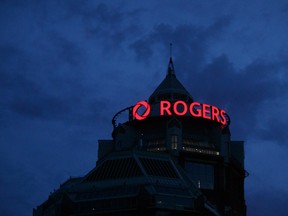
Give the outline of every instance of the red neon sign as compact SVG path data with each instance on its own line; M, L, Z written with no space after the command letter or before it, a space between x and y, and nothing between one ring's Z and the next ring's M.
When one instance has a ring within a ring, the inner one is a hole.
M222 124L222 125L226 125L228 124L227 120L225 116L227 115L225 111L220 109L215 106L214 106L207 104L202 104L198 102L193 102L190 104L188 104L184 101L178 100L172 104L170 101L160 101L160 109L159 111L161 116L167 115L170 116L174 114L178 116L183 116L187 114L189 114L194 117L207 119L209 120L216 121ZM133 116L138 120L144 120L150 113L151 109L149 104L145 101L139 101L133 108ZM142 115L138 115L138 111L141 106L142 106L146 109Z
M138 102L133 108L133 112L132 110L133 116L136 118L134 119L140 120L144 120L150 113L151 108L149 104L145 101L142 101ZM142 115L139 115L138 112L139 108L143 106L146 109Z

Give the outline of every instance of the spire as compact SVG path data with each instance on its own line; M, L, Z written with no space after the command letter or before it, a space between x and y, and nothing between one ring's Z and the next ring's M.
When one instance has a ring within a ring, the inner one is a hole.
M185 88L179 81L176 77L173 62L171 55L170 58L168 66L167 74L165 78L155 90L149 98L149 102L156 102L162 100L169 100L174 101L177 99L187 101L193 101L193 99Z
M174 75L175 77L175 73L172 57L172 43L170 43L170 58L168 66L167 75L167 76L170 75Z
M175 72L172 58L171 56L169 62L168 67L167 76L170 75L174 75L175 77Z

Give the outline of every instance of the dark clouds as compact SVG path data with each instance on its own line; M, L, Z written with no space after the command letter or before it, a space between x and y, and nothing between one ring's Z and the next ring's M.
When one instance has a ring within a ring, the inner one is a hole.
M197 72L199 67L205 58L205 51L207 50L209 41L216 38L221 33L223 29L229 25L231 18L229 17L220 17L210 25L205 28L199 25L186 25L181 24L174 27L168 24L163 23L158 25L154 27L153 31L146 35L142 38L135 41L130 46L135 52L138 60L146 61L153 57L153 50L156 51L157 49L157 44L161 44L163 46L161 51L164 52L167 50L169 43L173 42L175 45L173 49L175 50L175 57L183 60L185 65L193 66L188 69Z
M4 108L9 109L20 114L30 117L49 119L56 119L68 112L72 110L70 108L76 99L75 94L72 98L71 95L66 95L61 98L62 89L57 89L57 82L63 86L65 86L65 80L61 77L53 77L53 73L54 65L50 66L46 63L33 60L22 51L13 47L2 47L1 54L2 59L4 60L0 67L1 79L2 77L1 87L3 99L1 103ZM52 75L53 83L46 78L48 76L50 80ZM41 74L42 78L37 80L39 74ZM66 99L70 97L70 101ZM65 58L61 60L65 60Z
M125 11L122 6L118 6L108 5L103 3L97 4L87 1L76 1L71 4L67 4L67 12L74 20L77 16L84 28L85 36L89 39L99 39L103 44L103 52L108 52L116 49L120 49L123 42L128 40L142 32L141 27L137 21L139 16L143 11L140 7L139 9Z
M288 103L287 74L288 63L287 42L287 3L279 1L207 1L184 1L167 3L167 1L120 1L116 3L112 1L99 2L91 1L34 1L1 1L0 12L1 33L0 38L0 157L0 199L4 200L0 206L1 212L7 215L18 215L20 210L25 215L31 215L32 208L44 201L50 192L71 175L82 175L94 166L97 155L97 139L111 138L111 119L116 112L138 101L148 97L165 76L169 57L169 43L173 42L173 58L177 77L191 93L195 100L216 105L227 110L232 120L231 127L232 139L246 140L246 168L251 174L246 180L246 197L249 215L285 215L287 211L282 200L288 199L286 183L287 175L282 174L287 167L278 164L288 164L285 154L288 152L286 127Z
M278 76L285 67L287 67L280 62L271 62L256 60L241 71L237 71L229 60L227 56L223 55L214 59L213 62L207 65L202 72L197 74L196 76L192 74L191 79L203 80L201 84L193 87L194 91L198 89L205 95L205 99L212 102L227 108L232 115L232 120L234 125L237 125L238 131L243 129L241 136L249 136L257 130L256 125L256 119L258 114L265 115L271 115L271 113L262 112L263 103L267 103L271 106L275 106L272 101L276 98L280 97L288 92L287 86L288 80L284 79L279 79ZM252 133L251 128L255 128ZM243 114L246 117L243 119ZM277 136L272 136L272 137L277 138Z

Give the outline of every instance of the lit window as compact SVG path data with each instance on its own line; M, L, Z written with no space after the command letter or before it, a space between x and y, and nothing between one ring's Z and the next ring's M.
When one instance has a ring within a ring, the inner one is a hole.
M148 147L150 147L161 146L165 144L165 140L163 139L151 139L153 140L149 140L148 143Z
M173 150L177 150L178 138L178 136L176 135L172 135L171 138L171 146Z

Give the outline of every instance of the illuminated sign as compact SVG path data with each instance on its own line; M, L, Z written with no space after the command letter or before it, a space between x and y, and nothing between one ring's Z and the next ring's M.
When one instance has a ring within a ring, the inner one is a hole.
M169 101L162 100L164 101L160 101L160 106L159 110L160 116L169 116L173 115L182 116L189 114L194 117L198 118L202 118L214 121L216 121L223 125L227 125L228 123L226 117L227 115L225 111L220 109L215 106L214 106L207 104L202 104L198 102L193 102L189 104L188 104L184 101L179 100L172 103ZM136 120L143 120L150 114L151 108L149 103L145 101L139 101L133 108L133 115ZM141 116L138 112L140 108L144 109L143 115L142 113Z
M150 113L151 108L149 104L145 101L141 101L137 103L133 108L133 117L134 115L135 119L140 120L142 120L146 118ZM145 109L144 113L141 115L139 115L137 111L138 111L140 107L144 107Z

